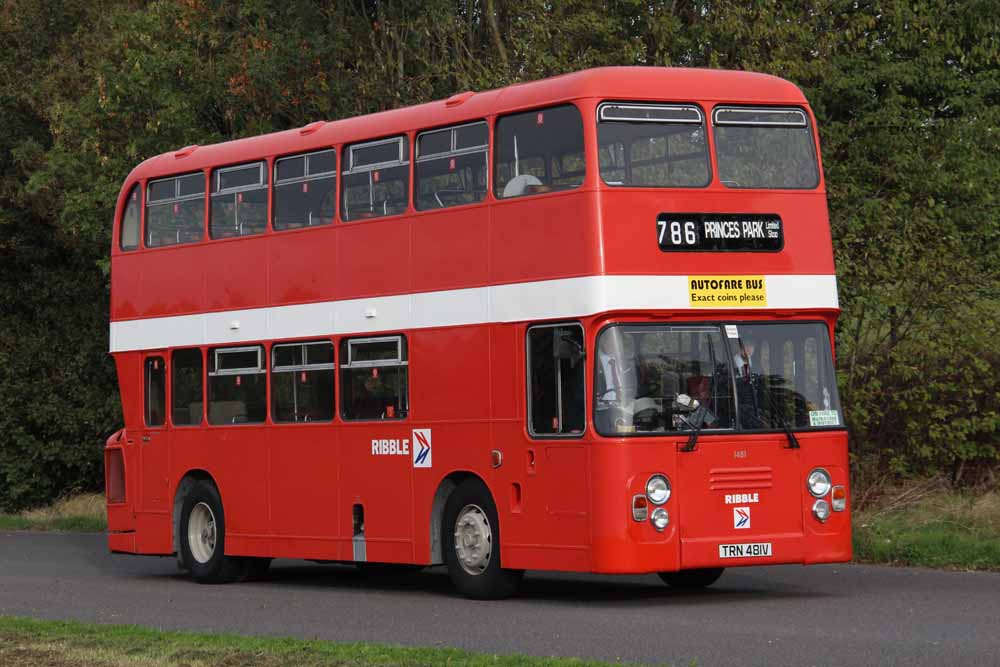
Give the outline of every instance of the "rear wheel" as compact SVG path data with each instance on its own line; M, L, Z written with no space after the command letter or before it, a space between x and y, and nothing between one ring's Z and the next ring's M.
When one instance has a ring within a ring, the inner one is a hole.
M445 507L442 540L446 565L454 585L465 596L474 599L500 599L508 597L515 592L523 575L523 571L503 569L500 563L499 523L496 508L488 489L478 480L470 479L461 483L449 497Z
M221 500L215 485L203 479L195 483L184 499L181 512L180 533L181 561L194 580L200 583L225 583L244 578L248 565L246 559L224 556L225 536L225 520Z
M696 569L682 570L674 572L661 572L657 574L662 580L672 588L680 590L697 590L705 588L715 583L721 576L725 568L705 568L703 569Z

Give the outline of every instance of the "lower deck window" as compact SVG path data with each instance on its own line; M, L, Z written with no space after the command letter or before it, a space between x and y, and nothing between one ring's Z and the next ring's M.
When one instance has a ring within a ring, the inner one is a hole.
M276 422L302 422L331 421L333 417L334 395L334 360L333 343L317 342L276 345L272 348L272 419Z
M341 344L341 373L342 417L347 420L376 420L399 419L406 417L408 412L408 356L405 336L389 336L385 337L343 340Z
M209 378L208 386L209 400L209 423L217 425L255 423L264 422L266 417L266 368L265 357L261 345L227 348L217 348L210 350Z
M202 351L198 348L174 350L172 357L172 380L171 417L174 425L198 425L202 422L203 402L203 366Z

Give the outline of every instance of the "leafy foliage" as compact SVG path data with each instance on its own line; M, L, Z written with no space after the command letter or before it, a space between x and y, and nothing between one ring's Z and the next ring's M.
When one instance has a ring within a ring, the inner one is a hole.
M997 194L1000 190L1000 20L991 0L756 2L688 0L421 0L346 0L335 3L264 0L63 1L7 0L0 9L0 98L5 126L0 146L0 508L15 509L73 489L100 486L100 441L119 423L114 374L107 350L108 252L112 211L120 183L137 163L161 152L405 105L599 65L630 64L738 68L773 73L799 83L811 101L820 122L843 309L839 337L841 384L856 457L878 469L905 475L945 467L961 478L965 463L996 465L1000 443L1000 227Z

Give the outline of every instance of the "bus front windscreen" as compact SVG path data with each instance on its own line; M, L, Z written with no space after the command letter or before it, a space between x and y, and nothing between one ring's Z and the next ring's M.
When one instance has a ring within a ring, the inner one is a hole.
M812 132L805 111L795 108L769 108L717 107L713 114L713 122L719 177L722 184L730 188L767 189L814 189L819 182L817 161Z
M670 325L625 324L608 327L598 336L594 386L594 419L596 428L602 435L615 437L702 431L777 431L789 429L843 428L827 329L824 323L782 323Z

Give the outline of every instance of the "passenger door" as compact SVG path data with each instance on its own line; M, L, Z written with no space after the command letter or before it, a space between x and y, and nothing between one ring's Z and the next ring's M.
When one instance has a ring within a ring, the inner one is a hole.
M588 464L587 451L582 441L586 420L584 330L578 323L531 326L527 332L525 349L527 362L527 431L530 438L525 456L527 492L524 511L536 514L535 523L542 531L533 537L536 544L545 544L558 549L570 568L585 568L587 563L576 558L585 558L589 541Z

